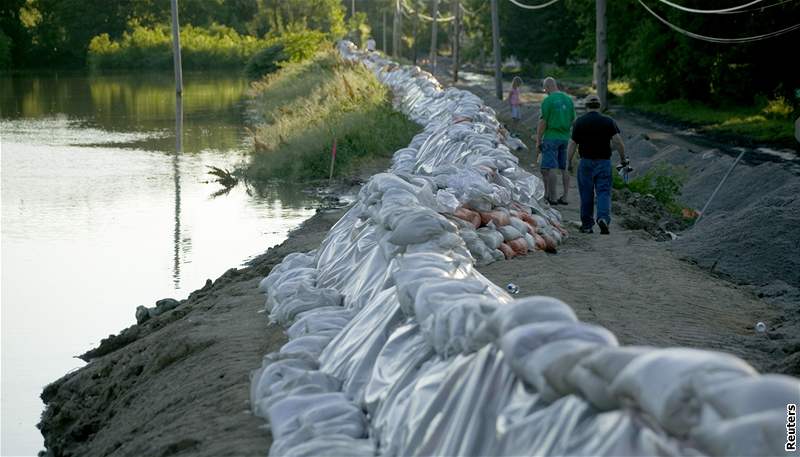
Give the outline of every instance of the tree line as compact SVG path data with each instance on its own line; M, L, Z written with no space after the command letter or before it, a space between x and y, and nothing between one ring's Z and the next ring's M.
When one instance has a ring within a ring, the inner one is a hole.
M760 36L791 26L800 19L800 0L765 0L749 7L724 14L701 14L683 11L656 0L614 0L608 2L608 45L613 77L630 81L633 95L645 100L689 99L710 103L755 104L761 99L781 97L797 109L800 98L800 60L798 56L800 30L762 40L727 43L710 42L691 37L664 24L653 13L680 29L706 37L728 39ZM356 16L351 15L352 0L179 0L181 23L200 27L225 26L241 34L260 38L303 29L321 30L334 40L346 35L359 42L371 34L382 48L384 35L390 53L393 20L398 4L403 15L399 54L408 59L429 54L431 21L423 18L432 15L432 0L355 0ZM156 28L169 22L169 2L161 0L6 0L0 8L0 64L14 68L39 67L85 67L90 40L104 33L112 40L119 40L136 26ZM525 10L507 0L498 0L502 56L515 56L523 65L524 72L533 75L542 64L565 66L570 62L594 59L595 0L561 0L542 10ZM488 0L460 0L462 31L462 54L465 60L482 61L491 57L491 24ZM733 0L676 0L682 7L705 10L726 9L741 3ZM452 21L439 23L439 52L446 54L451 50ZM453 15L456 0L438 0L441 18ZM538 0L517 0L525 4L543 3Z

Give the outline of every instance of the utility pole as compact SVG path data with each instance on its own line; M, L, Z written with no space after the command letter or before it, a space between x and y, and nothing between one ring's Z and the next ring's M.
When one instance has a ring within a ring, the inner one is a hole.
M596 83L597 93L600 100L601 107L601 111L607 110L608 67L607 40L607 23L606 12L607 0L596 0L596 75L597 73Z
M402 33L402 16L400 0L395 0L395 7L393 25L393 30L392 53L393 57L397 58L400 54L400 49L399 51L401 41L400 36Z
M174 69L175 75L176 93L180 98L183 89L182 82L182 68L181 57L180 34L178 14L178 7L177 0L171 0L172 29L173 43Z
M453 0L454 10L454 19L453 48L453 82L456 83L458 82L459 61L460 55L459 56L460 38L460 15L461 11L460 4L460 0Z
M388 55L387 51L386 42L386 12L384 9L382 12L382 49L384 54Z
M491 0L492 37L493 41L493 49L494 59L495 75L496 95L499 100L503 99L501 64L499 33L499 22L497 0Z
M432 24L432 30L431 45L430 56L432 72L435 76L437 64L437 51L438 45L437 41L438 35L438 0L432 0L433 3L432 8L432 15L433 19Z
M419 17L419 7L416 5L414 20L412 25L413 49L413 65L417 66L418 56L418 28L420 20Z

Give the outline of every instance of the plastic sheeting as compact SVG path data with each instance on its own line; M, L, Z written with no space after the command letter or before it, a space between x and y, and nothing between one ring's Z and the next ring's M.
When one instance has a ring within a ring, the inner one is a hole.
M331 230L316 252L290 255L260 283L271 319L285 326L290 340L278 353L267 355L252 377L251 397L254 413L268 420L273 433L272 455L713 455L773 455L782 449L786 403L797 402L800 382L792 377L759 375L744 362L730 355L697 350L621 347L608 329L580 322L567 304L550 297L530 297L516 300L473 269L475 263L491 258L518 240L540 246L562 237L557 213L537 207L537 183L514 166L516 162L497 142L498 127L493 114L472 94L454 89L443 90L430 75L412 67L399 67L375 54L361 54L345 42L339 47L344 58L362 62L395 91L397 106L426 129L396 155L391 173L376 174L362 189L355 204ZM466 208L487 220L475 231L474 215L457 209Z

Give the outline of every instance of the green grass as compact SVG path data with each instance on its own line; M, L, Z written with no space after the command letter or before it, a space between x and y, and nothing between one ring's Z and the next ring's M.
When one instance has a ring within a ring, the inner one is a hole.
M736 135L761 142L780 143L793 143L794 129L791 112L782 101L772 101L762 106L748 107L715 107L683 100L673 100L663 103L626 103L626 105L643 112L656 114L677 122L687 123L697 126L701 132L726 135Z
M306 62L289 64L277 72L253 84L253 95L264 122L256 127L254 134L255 151L244 173L248 179L258 181L278 178L288 180L324 179L328 177L332 145L335 137L337 146L334 176L345 176L353 173L361 166L378 158L389 158L393 152L409 143L412 136L420 130L419 126L391 108L389 91L363 66L346 62L333 51L327 51Z

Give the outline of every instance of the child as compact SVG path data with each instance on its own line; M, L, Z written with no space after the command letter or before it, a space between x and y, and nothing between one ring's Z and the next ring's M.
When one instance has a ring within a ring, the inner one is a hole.
M508 99L511 106L511 114L513 122L517 122L521 119L520 110L521 101L520 96L520 88L522 84L522 81L520 77L513 77L511 88Z

